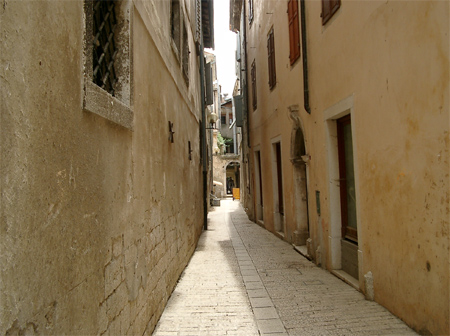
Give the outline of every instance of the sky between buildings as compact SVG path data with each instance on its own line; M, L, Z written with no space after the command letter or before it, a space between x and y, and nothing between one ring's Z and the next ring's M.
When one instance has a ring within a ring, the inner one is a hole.
M222 88L222 94L228 93L231 97L236 78L235 69L236 34L229 30L229 8L230 4L229 0L214 0L214 28L215 50L213 51L216 55L218 81Z

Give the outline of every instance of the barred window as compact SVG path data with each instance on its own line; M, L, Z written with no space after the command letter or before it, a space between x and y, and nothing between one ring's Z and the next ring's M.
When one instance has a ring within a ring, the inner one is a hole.
M132 0L84 0L84 14L85 24L84 63L83 72L84 76L83 99L83 110L100 116L131 130L133 129L134 112L131 107L132 84L131 29L133 17Z
M252 102L253 110L256 110L257 106L257 100L256 81L256 67L255 60L254 60L251 66L251 73L252 91Z
M182 64L183 76L185 81L188 86L189 84L189 52L190 54L188 43L188 35L187 30L185 25L183 23L182 28L183 28L182 49Z
M274 35L274 30L272 27L269 32L267 40L268 58L268 65L269 81L269 85L270 89L274 89L276 82L276 67L275 56Z
M171 25L171 36L176 53L177 53L178 56L180 52L180 30L181 26L180 21L180 1L178 0L172 0L171 3L171 15L170 19Z
M94 37L93 44L93 82L109 93L114 96L115 86L117 79L114 63L116 57L118 53L115 40L115 30L117 23L115 11L115 1L94 0L93 9L93 33Z

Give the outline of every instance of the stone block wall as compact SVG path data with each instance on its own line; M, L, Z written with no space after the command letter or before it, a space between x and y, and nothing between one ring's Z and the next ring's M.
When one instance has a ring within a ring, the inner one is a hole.
M5 2L0 9L0 19L2 23L1 82L1 182L2 188L0 218L0 335L100 335L104 334L125 335L151 334L178 279L194 250L203 226L203 201L199 127L201 117L198 62L191 23L194 7L190 1L182 6L190 51L188 84L183 76L183 71L170 43L170 1L137 2L124 0L116 3L121 12L118 16L121 25L128 25L129 65L129 101L121 101L87 85L85 49L87 23L84 1L49 1ZM113 116L117 105L129 118L124 121ZM174 142L169 141L169 120L175 126ZM92 113L86 106L104 108L107 113ZM88 90L98 99L86 104ZM98 95L107 96L107 104L102 105ZM191 142L191 159L188 154L188 142Z

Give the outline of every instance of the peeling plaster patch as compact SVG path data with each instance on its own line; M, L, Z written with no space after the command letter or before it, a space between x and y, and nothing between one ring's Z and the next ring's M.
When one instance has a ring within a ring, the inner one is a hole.
M92 216L96 216L96 212L93 212L89 214L85 214L83 217L84 219L94 217Z

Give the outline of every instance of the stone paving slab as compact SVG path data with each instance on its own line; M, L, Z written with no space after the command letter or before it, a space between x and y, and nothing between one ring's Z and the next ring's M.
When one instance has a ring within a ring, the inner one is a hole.
M418 335L383 307L374 302L367 301L361 293L326 271L318 267L303 257L288 244L253 222L249 221L238 201L223 200L220 207L215 208L209 215L208 231L202 234L196 251L182 275L154 332L154 336L189 335L240 335L244 336L261 335L273 336L330 335Z

